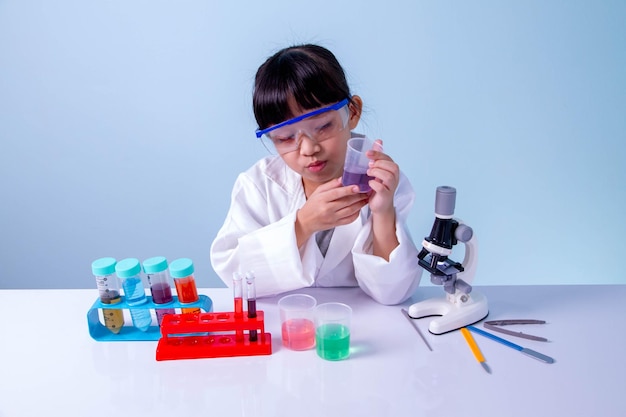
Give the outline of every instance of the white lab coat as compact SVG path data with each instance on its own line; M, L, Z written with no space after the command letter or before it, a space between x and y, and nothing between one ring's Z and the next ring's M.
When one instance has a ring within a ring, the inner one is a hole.
M396 227L399 244L390 254L389 261L372 254L371 222L368 205L362 209L360 216L352 224L335 227L326 256L322 256L313 235L301 248L297 247L294 223L297 211L306 201L300 175L291 170L279 156L269 156L259 161L245 172L238 176L231 195L231 205L224 222L211 247L211 260L213 268L227 285L232 285L232 276L235 271L245 272L251 270L255 272L257 297L261 297L312 286L325 287L359 286L375 300L383 304L397 304L408 298L418 286L423 269L418 265L418 251L406 229L405 223L414 199L414 192L407 178L402 174L394 200L397 221Z

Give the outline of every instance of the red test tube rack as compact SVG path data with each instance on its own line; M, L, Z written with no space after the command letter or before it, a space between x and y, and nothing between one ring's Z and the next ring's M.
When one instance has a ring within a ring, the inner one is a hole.
M161 337L157 345L156 356L156 361L171 360L262 355L268 355L272 354L271 334L265 332L263 311L257 311L256 317L250 318L245 315L236 317L234 312L224 312L165 315L161 325ZM256 330L258 334L256 341L250 341L250 332Z

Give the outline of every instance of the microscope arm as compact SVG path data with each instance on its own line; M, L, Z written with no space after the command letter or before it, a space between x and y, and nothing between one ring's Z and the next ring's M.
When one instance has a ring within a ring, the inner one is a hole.
M463 223L459 219L459 225L455 232L455 236L460 242L464 243L465 249L464 259L462 263L464 271L457 274L457 280L460 279L466 283L471 285L474 279L476 270L478 245L474 234L471 228Z

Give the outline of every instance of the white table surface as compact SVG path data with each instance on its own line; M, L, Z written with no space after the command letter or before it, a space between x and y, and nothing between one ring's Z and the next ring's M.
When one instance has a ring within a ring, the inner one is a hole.
M162 416L185 415L248 416L567 416L625 416L626 338L626 285L610 286L524 286L476 287L489 298L490 319L532 318L546 320L548 324L519 326L514 329L547 337L551 342L537 342L503 335L508 340L556 358L556 363L547 365L478 335L474 335L493 373L488 375L476 361L459 331L436 336L427 331L430 317L417 321L434 350L430 352L397 306L381 306L370 299L359 289L310 289L301 291L314 295L320 302L341 300L354 308L351 357L345 361L331 362L320 359L314 350L295 352L281 346L277 298L260 299L257 306L266 313L266 330L272 333L273 355L156 362L155 357L156 342L98 342L89 337L86 314L97 296L97 290L0 290L0 417L34 416ZM231 289L200 289L214 301L214 311L232 311ZM423 287L404 306L423 299L443 295L442 287Z

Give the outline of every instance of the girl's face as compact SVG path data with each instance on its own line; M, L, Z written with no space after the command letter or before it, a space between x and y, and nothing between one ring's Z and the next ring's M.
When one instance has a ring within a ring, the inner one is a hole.
M306 196L308 197L319 185L342 176L347 144L351 136L351 130L356 128L361 114L362 102L359 96L352 96L352 103L348 105L348 118L346 128L337 131L332 137L326 138L322 141L318 141L315 137L311 138L304 132L299 132L299 148L293 151L281 154L284 161L292 170L301 175ZM292 112L296 117L312 110L303 111L298 110ZM322 123L329 122L320 117Z

